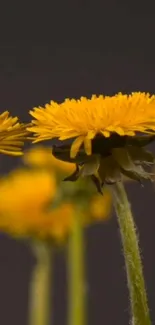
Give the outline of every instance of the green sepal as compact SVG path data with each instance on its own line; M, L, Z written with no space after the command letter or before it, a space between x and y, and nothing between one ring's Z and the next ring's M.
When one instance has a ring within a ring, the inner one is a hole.
M88 161L81 166L83 167L78 167L80 166L76 165L76 170L70 175L63 180L66 181L75 181L80 177L90 176L97 189L100 194L102 194L102 185L100 179L98 175L98 171L100 163L100 156L98 155L93 155L89 157L88 156Z
M95 185L98 192L99 193L102 195L103 195L102 187L103 185L100 179L97 175L91 175L91 178L94 184Z
M64 178L63 181L73 181L73 182L77 180L79 177L80 173L80 169L78 165L76 163L76 170L70 175Z
M132 179L141 183L142 183L142 180L151 180L152 182L152 177L150 177L154 174L151 174L145 171L142 166L137 165L137 166L135 165L133 170L126 170L122 168L121 169L123 174L131 179Z
M151 174L144 170L141 164L144 163L144 162L142 159L142 157L148 160L151 160L152 163L152 156L151 158L149 154L147 156L147 152L141 148L137 148L137 153L135 148L135 150L131 150L134 148L132 147L130 151L129 148L128 146L127 148L123 148L113 149L112 154L114 158L117 162L119 165L121 169L121 172L126 176L134 180L136 180L140 182L143 179L147 179L151 180ZM133 156L135 155L135 161L139 162L140 163L139 165L134 164L134 157L133 160L130 154L129 155L130 152L131 151ZM141 157L140 155L141 153ZM137 154L137 158L136 156Z
M142 147L134 146L129 146L128 145L127 150L132 160L137 164L141 164L150 165L154 163L155 162L155 158L154 155L150 152L146 150Z
M139 136L128 137L126 143L127 145L136 146L142 147L147 145L155 140L155 135L153 134L149 135L145 135Z
M114 159L118 164L119 166L125 170L128 170L129 171L134 169L134 164L129 154L129 153L126 148L116 148L112 150L112 155Z
M114 157L111 156L104 158L100 160L100 166L98 171L99 175L100 178L103 183L112 184L116 182L121 180L121 175L120 168L118 164L113 158Z
M81 177L90 176L96 174L99 168L100 164L100 156L98 155L91 155L93 156L89 156L87 162L85 162L81 168L79 173Z

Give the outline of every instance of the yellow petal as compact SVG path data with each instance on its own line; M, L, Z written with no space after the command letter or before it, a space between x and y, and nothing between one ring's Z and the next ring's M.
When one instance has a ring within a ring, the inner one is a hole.
M113 125L112 127L112 125L108 127L107 128L106 130L108 131L117 133L121 136L123 136L125 134L123 129L121 127Z
M102 135L105 137L110 137L110 132L108 131L101 131Z
M121 136L124 136L125 134L124 130L120 127L116 127L115 130L115 132Z
M14 156L19 156L23 155L23 152L21 151L11 151L0 149L0 152L3 154L8 154Z
M82 135L82 136L77 137L72 144L70 152L70 156L71 158L75 158L80 148L80 147L82 144L84 140L85 136Z
M96 135L97 132L93 130L92 130L88 132L87 137L89 139L93 139Z
M87 155L91 155L92 153L92 144L91 139L90 139L86 137L84 139L84 145L85 151Z

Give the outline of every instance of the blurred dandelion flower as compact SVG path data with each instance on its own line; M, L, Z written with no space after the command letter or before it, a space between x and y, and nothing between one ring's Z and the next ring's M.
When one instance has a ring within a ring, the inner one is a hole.
M71 171L75 168L75 164L63 162L52 156L51 149L42 147L31 149L24 154L23 158L25 162L29 163L29 168L16 169L7 176L0 179L0 228L4 231L9 233L15 236L38 237L39 239L54 238L61 242L71 231L73 226L72 222L76 213L80 206L80 220L81 226L88 226L95 222L108 219L111 214L111 210L112 204L110 191L105 189L102 197L98 199L95 193L92 184L85 179L81 179L79 183L62 183L60 180L60 174L64 175L64 171Z
M95 195L92 198L89 205L90 215L93 221L103 221L108 220L111 215L112 205L112 196L109 190L108 189L104 189L103 196Z
M81 176L90 176L100 192L104 183L112 184L121 179L123 174L128 177L140 181L143 179L151 179L151 175L142 166L149 165L154 162L154 158L151 153L144 150L143 147L155 139L155 96L148 95L150 94L137 92L130 95L124 95L120 93L114 96L94 96L90 99L82 97L78 100L68 99L62 103L58 104L52 101L44 107L35 108L29 113L36 119L31 121L33 125L27 130L34 132L34 142L42 141L51 139L53 144L53 153L58 159L77 163L77 169L68 180L75 180Z
M42 239L49 239L53 238L57 240L62 240L69 231L71 224L71 220L73 213L73 209L72 204L64 203L52 210L52 203L56 194L56 184L54 175L46 171L22 170L14 170L9 176L5 177L0 180L0 229L14 236L35 238Z
M69 235L72 229L73 224L74 210L75 209L74 205L70 202L70 203L65 202L55 209L52 210L46 218L42 219L42 223L40 229L40 236L43 237L47 236L55 239L59 243L63 242L65 238Z
M74 314L73 319L79 320L83 318L85 305L84 301L83 288L85 284L85 273L84 275L85 261L84 254L85 246L83 240L83 228L89 226L98 221L105 220L109 217L111 210L111 193L104 191L105 195L98 199L92 184L88 179L80 179L79 182L73 183L60 182L60 176L75 171L75 163L70 163L59 160L52 155L51 149L44 147L34 147L23 154L23 162L29 167L15 170L8 175L0 179L0 230L15 238L28 240L33 253L36 258L36 263L32 273L29 289L29 324L46 324L51 316L51 268L53 257L54 246L66 244L67 238L67 261L69 285L69 293L70 309L74 309L75 313L70 310L69 317ZM76 295L72 292L74 287ZM72 317L70 324L73 324ZM37 294L41 291L41 295ZM78 303L78 310L76 307Z
M28 134L28 132L26 129L27 126L18 122L18 118L9 116L9 113L10 112L6 111L1 114L0 115L0 153L17 156L22 155L22 153L21 148L22 148L24 144L24 140L25 140Z
M25 237L34 238L42 240L49 240L53 239L61 243L69 235L72 230L74 217L77 210L77 206L81 204L80 224L84 226L88 226L98 221L102 221L108 219L111 213L112 202L111 201L111 194L108 190L104 190L104 194L101 198L96 196L92 191L87 197L83 198L84 206L82 203L81 196L78 197L80 184L75 185L76 189L74 193L74 197L60 195L60 199L57 203L57 195L59 198L59 191L56 185L56 178L55 174L50 173L46 170L35 170L17 169L1 179L0 182L0 229L14 237ZM83 196L83 191L80 195ZM89 205L89 211L87 208Z

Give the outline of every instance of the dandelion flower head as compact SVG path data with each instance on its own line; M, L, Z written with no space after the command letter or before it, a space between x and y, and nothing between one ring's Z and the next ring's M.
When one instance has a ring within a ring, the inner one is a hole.
M14 237L36 238L42 240L54 240L58 242L62 242L68 234L72 226L73 214L74 209L72 203L63 202L58 206L52 209L52 205L56 195L56 183L54 174L44 170L35 170L17 169L1 179L0 182L0 190L1 194L0 199L0 229Z
M73 174L66 180L74 181L81 177L87 176L91 177L98 191L102 194L102 188L105 183L112 184L121 180L122 175L141 182L144 179L151 179L151 175L142 167L154 163L154 156L142 148L155 139L155 96L151 96L147 93L136 92L129 95L124 95L120 92L114 96L94 96L90 99L82 97L79 100L69 99L60 104L53 102L42 107L36 108L29 113L33 116L32 125L28 130L34 133L34 142L47 140L51 140L53 155L62 160L76 163L76 169Z
M26 125L19 123L17 117L13 117L9 116L9 113L10 112L6 111L1 114L0 115L0 153L17 156L22 155L22 153L21 148L22 148L24 144L24 140L27 138L28 132L26 129Z
M46 171L41 171L18 169L11 172L8 176L4 176L0 181L0 194L1 192L0 201L0 210L6 213L18 212L22 214L25 213L29 213L33 214L34 212L44 208L48 202L54 198L56 190L55 178Z
M92 96L91 100L81 96L80 100L66 99L63 103L59 104L52 101L50 104L45 105L45 108L41 107L35 108L29 113L36 119L32 120L33 126L28 129L35 133L34 142L47 140L56 138L62 141L69 139L73 139L70 152L71 158L75 158L81 146L84 145L84 149L87 155L91 155L92 151L92 140L98 136L102 136L105 138L109 138L113 134L119 135L120 137L129 136L133 137L137 132L146 133L150 133L155 132L155 96L148 95L150 94L137 92L130 95L123 95L121 92L114 96Z

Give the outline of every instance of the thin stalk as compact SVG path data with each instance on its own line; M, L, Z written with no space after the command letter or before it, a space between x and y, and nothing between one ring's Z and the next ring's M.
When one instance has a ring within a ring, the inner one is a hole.
M68 321L68 325L86 325L86 304L85 297L86 299L85 290L85 264L84 253L85 249L84 244L83 228L81 224L79 216L75 216L74 220L74 224L72 228L72 232L69 239L68 252L68 278L69 294L69 298Z
M132 321L132 325L149 325L151 324L148 306L145 285L144 281L142 265L139 248L137 234L129 203L127 197L123 184L120 182L118 182L115 187L114 198L114 202L118 220L122 241L124 255L127 274L127 279L130 298L131 308Z
M50 247L44 243L39 242L33 243L31 247L36 258L36 264L33 269L30 283L29 306L29 325L47 325L51 324L50 318L51 314L51 301L50 297L51 277L51 264L52 256Z

